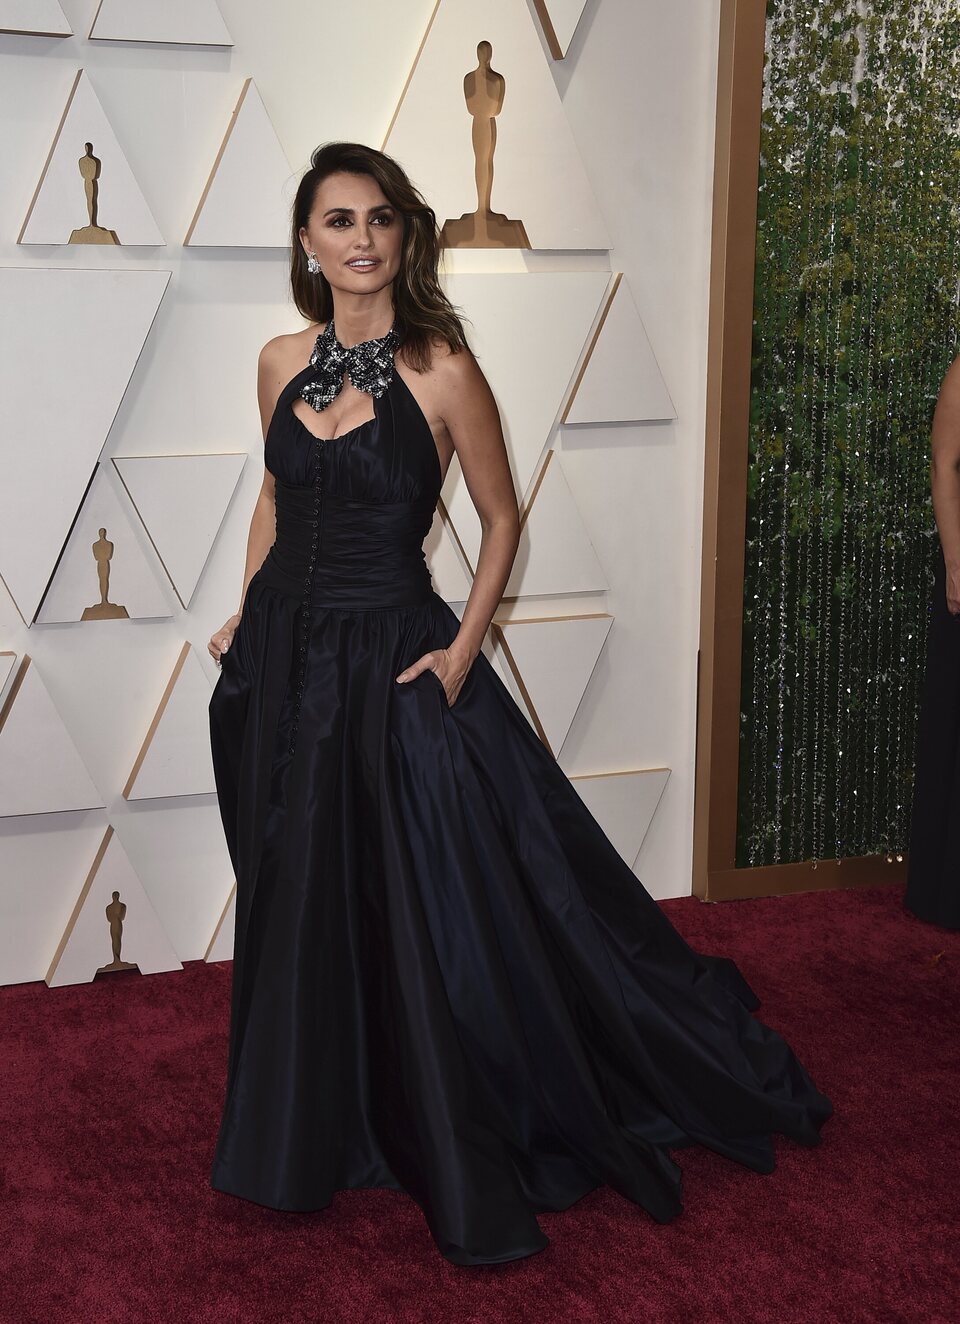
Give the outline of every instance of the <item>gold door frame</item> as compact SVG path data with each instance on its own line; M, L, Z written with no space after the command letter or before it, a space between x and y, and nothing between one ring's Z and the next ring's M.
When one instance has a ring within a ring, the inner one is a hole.
M876 856L746 868L735 867L738 791L746 492L757 204L766 14L766 0L721 0L707 367L703 528L693 865L693 894L709 901L830 888L903 882L907 865Z

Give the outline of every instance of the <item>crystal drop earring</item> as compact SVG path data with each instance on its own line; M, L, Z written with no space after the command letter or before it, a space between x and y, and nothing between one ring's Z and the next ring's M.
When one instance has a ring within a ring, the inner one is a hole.
M321 269L320 265L315 253L312 252L308 254L307 265L307 269L310 274L315 275L319 274Z

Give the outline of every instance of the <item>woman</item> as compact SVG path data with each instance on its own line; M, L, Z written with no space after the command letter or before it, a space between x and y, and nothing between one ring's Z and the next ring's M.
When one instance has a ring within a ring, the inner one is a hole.
M223 668L210 703L211 737L224 826L238 881L227 1093L211 1176L213 1187L281 1210L320 1210L339 1188L394 1187L417 1200L441 1254L458 1265L523 1258L547 1245L536 1212L561 1209L606 1182L665 1223L681 1212L680 1170L668 1150L698 1142L764 1173L775 1167L771 1132L814 1146L831 1108L780 1036L748 1014L758 1001L731 961L692 952L611 845L479 649L518 549L518 510L495 401L438 281L439 235L434 214L393 159L359 144L333 143L316 150L293 204L292 286L309 329L271 341L260 356L259 395L265 439L265 480L251 523L241 609L209 642ZM421 549L454 451L484 528L477 571L461 621L433 590Z
M960 929L960 389L960 357L950 365L941 385L931 433L931 486L933 509L939 536L935 564L933 597L928 627L926 672L919 725L905 907L920 919L951 929Z

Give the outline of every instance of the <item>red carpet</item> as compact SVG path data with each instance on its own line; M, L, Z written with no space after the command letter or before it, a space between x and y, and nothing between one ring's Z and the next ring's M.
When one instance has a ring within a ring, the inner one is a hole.
M921 924L901 908L902 887L706 905L687 897L662 905L694 947L733 956L763 1001L760 1017L783 1032L837 1109L813 1151L778 1138L778 1170L759 1176L703 1149L681 1150L686 1212L663 1227L607 1187L595 1190L567 1211L539 1216L552 1244L534 1257L500 1266L456 1268L437 1253L416 1204L398 1191L340 1192L327 1210L308 1215L275 1213L212 1191L208 1175L224 1080L230 966L191 962L182 972L155 976L116 975L79 988L52 990L39 983L0 989L0 1123L4 1139L0 1264L0 1319L6 1324L124 1321L319 1321L632 1322L732 1322L919 1321L942 1324L960 1319L957 1236L960 1222L960 998L960 935Z

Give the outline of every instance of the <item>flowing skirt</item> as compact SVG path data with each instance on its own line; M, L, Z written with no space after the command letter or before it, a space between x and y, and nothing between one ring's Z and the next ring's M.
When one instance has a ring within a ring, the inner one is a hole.
M438 595L415 607L315 610L305 633L297 623L297 601L255 578L210 704L211 738L224 827L237 875L236 933L226 1098L211 1174L213 1187L279 1210L322 1210L339 1188L388 1187L405 1191L418 1203L441 1254L456 1264L493 1263L529 1255L548 1244L535 1214L565 1208L599 1184L608 1184L663 1223L681 1213L681 1171L670 1149L698 1143L762 1173L775 1168L774 1132L812 1147L832 1109L781 1036L750 1014L759 1003L732 960L693 952L618 854L483 655L478 655L453 706L432 671L404 684L394 677L423 653L453 640L460 622Z

